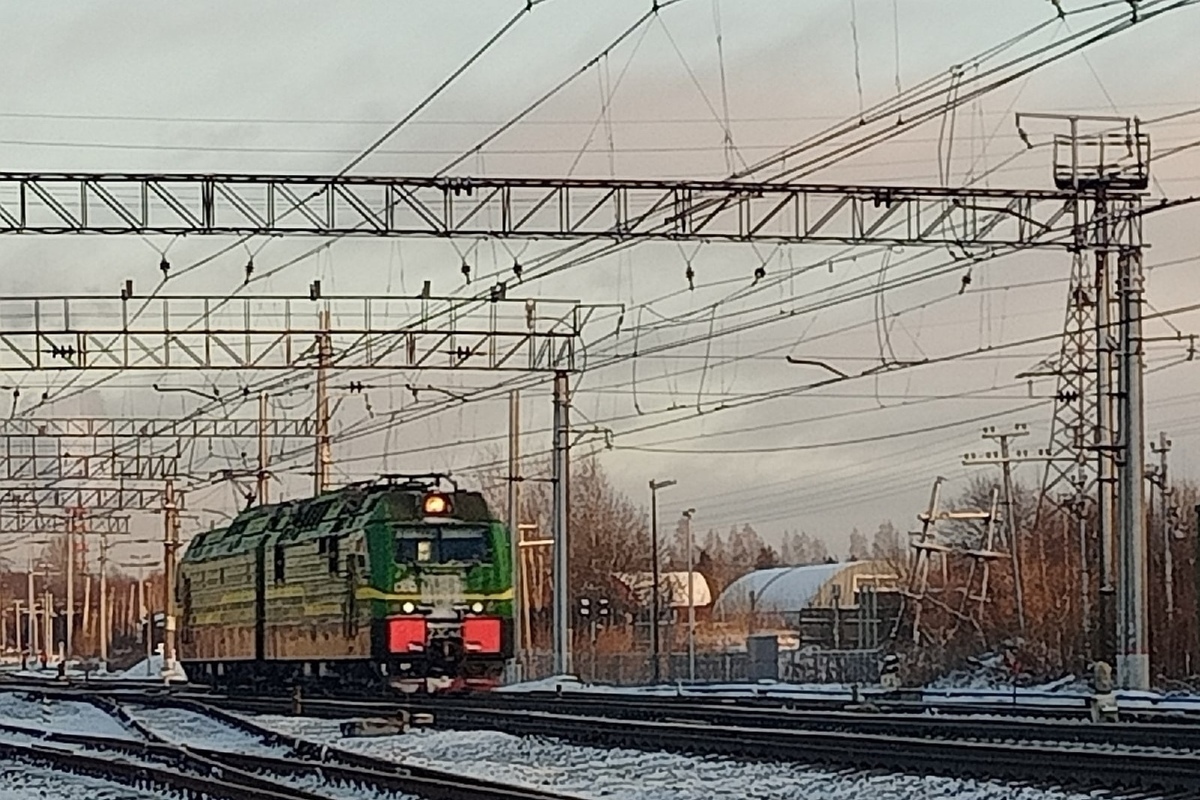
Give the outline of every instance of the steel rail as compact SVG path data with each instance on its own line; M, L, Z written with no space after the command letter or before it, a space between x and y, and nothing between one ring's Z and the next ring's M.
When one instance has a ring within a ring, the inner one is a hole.
M750 760L773 760L912 773L1006 780L1033 785L1065 786L1113 791L1124 790L1200 791L1200 755L1192 753L1158 753L1007 742L976 742L845 732L707 725L691 722L624 720L575 714L490 710L442 712L438 720L449 727L496 730L516 735L548 736L584 745L673 751Z
M837 703L835 708L781 705L768 706L714 702L700 698L611 697L565 693L560 696L516 697L495 694L486 699L423 699L413 704L420 710L438 714L448 711L522 710L648 721L674 720L737 727L768 728L790 728L943 739L1015 740L1141 747L1163 747L1200 752L1200 725L1178 719L1100 724L1077 716L1068 719L1022 716L1020 711L997 718L979 718L992 711L970 704L956 704L959 715L930 714L928 707L901 707L887 712L887 703ZM1042 708L1043 712L1071 710Z
M157 695L141 699L146 705L177 708L208 716L259 738L268 744L280 744L299 757L291 758L190 747L186 748L188 753L223 768L249 773L303 774L323 780L439 800L577 800L571 796L475 778L429 768L399 764L273 731L226 710L193 700ZM150 741L169 745L150 725L137 719L123 706L109 698L92 696L95 705L114 716Z
M210 762L207 771L188 771L180 767L189 762L192 767L205 761L202 757L186 753L182 749L115 739L89 738L78 735L46 734L40 737L47 741L77 745L100 751L101 755L35 743L25 744L0 740L0 758L53 770L86 776L137 788L149 788L161 791L181 792L190 797L209 797L221 800L329 800L323 796L247 774L235 772ZM156 764L145 759L152 756L168 759L166 763ZM114 753L135 756L135 761L114 757Z

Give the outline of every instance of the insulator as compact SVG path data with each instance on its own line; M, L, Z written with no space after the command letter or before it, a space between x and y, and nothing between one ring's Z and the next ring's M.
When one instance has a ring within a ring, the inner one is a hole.
M163 273L165 279L168 276L171 266L164 253L160 262L159 267Z

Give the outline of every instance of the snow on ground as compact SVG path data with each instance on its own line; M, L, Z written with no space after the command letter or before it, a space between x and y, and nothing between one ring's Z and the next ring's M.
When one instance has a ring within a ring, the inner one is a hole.
M127 710L133 717L169 742L214 750L282 755L284 749L264 744L259 737L203 714L183 709L128 706Z
M78 776L47 772L40 768L0 761L0 800L77 800L81 797L86 797L90 800L161 800L162 795L147 791L143 791Z
M748 800L791 800L798 797L815 800L1086 800L1090 795L1037 789L990 782L946 778L824 770L788 764L739 762L731 759L693 757L666 753L570 746L555 740L515 736L489 731L417 731L397 737L341 739L339 722L306 718L263 716L254 720L280 732L390 760L452 771L481 778L607 800L714 800L718 798L744 798Z
M96 734L102 736L125 738L135 738L135 736L109 715L89 704L80 702L51 700L43 701L29 698L19 693L0 692L0 721L22 726L60 732Z
M187 682L188 678L182 666L177 662L169 673L164 671L165 660L161 654L157 654L139 662L123 672L117 673L112 676L116 679L125 680L169 680L173 682Z

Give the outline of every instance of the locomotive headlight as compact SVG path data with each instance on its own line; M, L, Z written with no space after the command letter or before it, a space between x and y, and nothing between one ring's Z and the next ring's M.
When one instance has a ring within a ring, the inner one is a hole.
M424 498L423 503L423 513L427 516L437 516L448 515L450 512L450 504L449 499L446 495L438 493L431 493Z
M471 605L471 611L476 614L481 614L484 610L484 606L482 602L476 601Z
M403 613L408 614L412 614L416 609L415 605L411 601L407 601L403 603L402 608Z

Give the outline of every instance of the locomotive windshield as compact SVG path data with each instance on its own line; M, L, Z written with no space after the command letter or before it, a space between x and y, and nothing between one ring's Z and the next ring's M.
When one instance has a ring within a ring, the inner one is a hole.
M489 561L491 557L491 547L486 526L453 526L423 525L418 527L399 527L396 534L396 559L398 563L480 563Z

